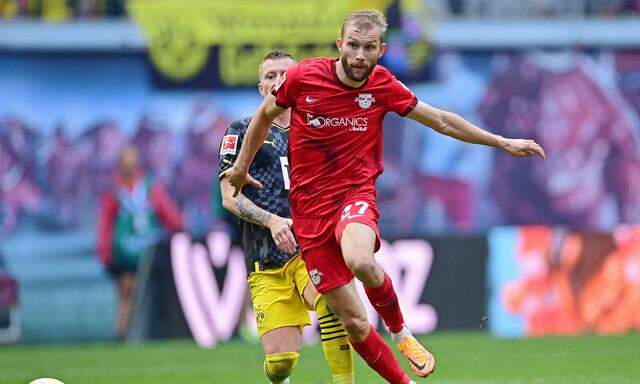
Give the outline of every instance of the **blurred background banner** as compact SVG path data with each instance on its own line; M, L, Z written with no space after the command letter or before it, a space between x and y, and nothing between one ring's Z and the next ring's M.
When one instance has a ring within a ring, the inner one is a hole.
M494 229L489 233L490 254L488 264L488 273L490 290L489 307L489 322L492 333L504 337L525 336L574 335L586 332L595 332L599 334L619 334L640 330L640 255L640 229L636 226L623 226L610 233L576 232L560 228L532 227L503 227Z
M362 0L335 0L319 2L260 1L252 0L239 2L217 1L190 1L186 2L135 0L127 3L129 14L142 28L149 41L148 51L151 62L160 75L161 84L187 85L204 87L225 86L251 86L255 84L256 70L265 53L277 48L284 49L299 59L318 56L333 56L335 51L335 40L344 16L355 9L375 8L392 15L390 35L397 36L403 26L412 30L412 35L402 32L402 39L392 39L394 46L405 46L404 42L408 40L425 44L424 23L415 22L427 18L426 9L420 1ZM424 49L415 50L413 62L405 60L405 64L421 70L425 63Z
M437 81L411 84L419 98L444 108L456 110L482 126L506 136L528 136L538 141L553 154L543 163L534 159L514 159L490 149L466 145L431 133L412 122L389 115L385 131L385 172L379 180L382 233L395 237L436 233L481 233L496 225L549 224L588 230L611 230L621 223L637 222L640 212L640 196L636 188L640 182L640 153L638 145L640 102L640 52L628 51L475 53L457 50L438 53L435 58ZM214 226L217 216L215 190L216 157L220 140L230 120L251 114L260 100L257 91L244 88L202 91L155 89L150 68L141 56L117 55L106 57L86 55L40 56L5 54L0 56L0 120L2 187L0 198L0 235L7 236L22 232L81 230L88 235L95 220L95 202L110 180L117 155L124 144L130 141L140 148L144 169L166 184L186 215L189 231L203 235Z
M400 239L390 242L383 240L381 249L376 255L377 260L393 280L408 325L415 333L428 333L438 330L469 329L485 328L486 324L485 307L486 295L485 277L487 249L486 241L483 237L471 238L438 237L425 239ZM211 347L232 337L241 324L251 324L255 315L245 300L247 290L245 281L246 273L242 252L225 231L211 232L205 239L192 239L184 233L174 235L170 244L162 244L158 253L164 255L170 251L170 266L175 284L175 290L158 291L159 287L174 286L166 272L168 258L162 257L157 263L150 279L156 283L152 293L154 318L166 318L167 309L176 305L175 298L179 299L189 330L200 346ZM175 320L169 328L162 322L156 322L152 333L161 337L182 332L185 324ZM374 326L382 327L382 323L373 307L366 301L368 317ZM317 337L315 330L306 330L307 338ZM166 284L156 284L164 279ZM362 284L357 283L363 294Z
M216 169L220 141L230 121L253 114L261 99L256 89L258 63L270 48L285 48L300 58L318 55L333 56L342 18L353 8L376 7L387 12L390 25L383 62L425 102L455 112L486 129L505 136L534 138L547 150L547 160L515 159L493 149L456 142L394 115L387 116L384 138L385 172L378 181L381 231L389 254L399 254L400 259L382 257L404 286L413 324L419 331L489 327L498 335L571 334L581 332L619 332L638 328L623 310L640 313L636 298L637 261L631 257L640 213L640 5L633 1L450 1L388 0L305 2L39 1L0 0L0 193L0 269L17 282L18 300L5 302L20 308L21 341L104 340L113 337L115 288L95 254L98 197L109 189L119 152L127 142L139 148L143 170L163 184L184 215L190 250L194 239L207 239L214 233L225 233L236 244L233 222L221 209ZM185 308L177 286L169 238L155 252L149 292L171 292L173 309ZM147 330L149 337L184 335L193 331L187 311L184 318L171 318L171 329ZM246 316L239 306L234 316L215 338L225 339ZM420 263L421 275L406 275L410 259ZM209 263L209 243L197 251L201 263ZM229 258L215 277L221 291ZM0 311L0 329L10 316ZM549 307L539 303L565 299ZM534 297L539 284L544 297Z
M132 19L141 27L148 39L148 56L152 65L157 85L165 87L191 87L208 88L224 86L253 86L256 82L256 69L267 52L276 49L283 49L300 59L311 57L335 55L335 41L344 16L356 9L376 8L388 14L390 27L388 38L391 48L387 57L382 60L404 79L425 79L426 65L430 58L430 49L426 31L431 25L426 8L421 1L363 0L334 0L318 2L263 1L253 0L239 2L217 1L189 1L185 2L144 0L135 0L127 3L127 8Z
M483 53L454 50L440 52L433 58L438 80L411 84L420 100L457 112L500 135L532 137L553 154L544 162L533 159L514 159L491 149L471 146L432 134L415 123L389 115L385 131L385 172L379 181L382 232L393 237L439 233L479 234L496 225L549 224L588 230L611 230L621 223L635 223L640 215L640 153L638 146L640 102L640 51L598 49L589 51ZM0 197L0 235L7 236L22 232L86 231L93 225L96 200L110 180L119 150L129 141L140 149L144 168L165 184L183 209L189 230L202 236L214 226L217 216L214 186L218 146L230 120L251 114L261 99L255 89L165 90L154 87L151 70L141 55L30 55L13 53L0 55L0 119L2 190Z

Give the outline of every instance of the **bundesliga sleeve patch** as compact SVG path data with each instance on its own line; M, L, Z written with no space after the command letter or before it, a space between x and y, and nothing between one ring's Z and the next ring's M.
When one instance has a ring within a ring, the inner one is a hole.
M222 141L220 153L221 156L228 155L236 155L237 149L238 135L225 135Z

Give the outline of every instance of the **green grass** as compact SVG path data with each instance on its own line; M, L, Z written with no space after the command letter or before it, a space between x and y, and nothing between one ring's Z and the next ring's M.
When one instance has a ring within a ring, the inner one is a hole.
M16 346L0 348L0 384L25 384L32 378L45 376L59 378L67 384L85 383L98 384L116 383L121 384L228 383L241 384L266 383L261 370L263 356L260 346L236 342L225 343L212 350L199 349L191 341L178 341L149 343L138 346L111 344L55 346ZM437 369L435 374L424 382L455 384L550 383L590 384L595 383L640 383L640 334L614 337L589 336L574 338L511 340L499 340L482 333L437 333L423 339L436 356ZM319 346L304 347L299 364L292 378L293 384L309 384L330 383L330 377ZM356 384L385 383L356 357ZM403 360L402 367L409 370Z

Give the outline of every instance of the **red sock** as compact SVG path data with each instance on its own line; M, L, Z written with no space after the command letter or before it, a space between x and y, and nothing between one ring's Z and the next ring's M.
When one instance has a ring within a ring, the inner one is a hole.
M401 331L404 326L404 320L398 301L398 299L389 276L385 272L385 279L382 285L376 288L369 287L364 285L365 291L372 305L383 319L385 324L391 332L396 333Z
M365 340L359 343L350 340L353 347L366 363L388 382L392 384L409 384L410 378L403 372L390 348L373 327L371 327L369 334Z

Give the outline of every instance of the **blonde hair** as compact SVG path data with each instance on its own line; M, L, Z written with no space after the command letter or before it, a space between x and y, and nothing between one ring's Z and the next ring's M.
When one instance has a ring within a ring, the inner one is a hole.
M380 31L380 38L383 39L388 27L388 24L386 18L383 13L375 9L371 9L367 10L360 10L354 11L343 21L341 32L341 37L344 37L344 33L347 25L352 25L358 29L369 30L373 28L378 28Z
M274 50L268 53L267 53L263 59L263 60L259 66L258 80L261 81L262 69L262 65L265 61L269 60L290 59L295 63L297 63L296 59L290 54L286 51L282 50Z

